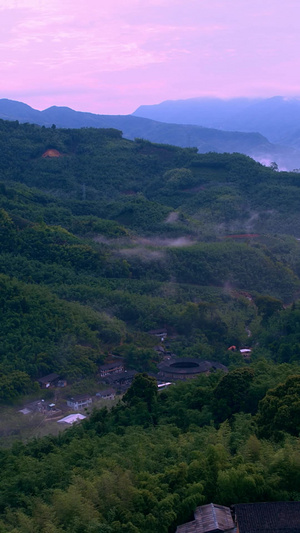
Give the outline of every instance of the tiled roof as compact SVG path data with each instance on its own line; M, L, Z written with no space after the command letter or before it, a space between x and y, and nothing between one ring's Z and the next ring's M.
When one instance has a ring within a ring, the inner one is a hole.
M235 510L240 533L300 533L300 502L267 502L265 503L257 503L241 504L235 505Z
M125 364L121 361L122 362L114 362L101 365L99 368L100 372L102 370L108 370L116 368L123 367L124 365Z
M77 395L68 399L68 401L75 402L82 401L91 400L91 395L89 394L80 394L82 395Z
M103 397L105 397L104 398L108 396L115 395L116 393L115 389L111 388L110 388L103 390L97 393L96 396Z
M198 522L194 520L194 521L187 523L177 527L176 532L177 533L197 533L201 531L198 528L199 525Z
M234 530L234 525L230 510L229 508L211 503L203 506L197 507L194 514L195 520L177 527L176 533L207 533L228 532Z
M57 379L59 379L59 375L55 373L53 373L46 376L44 376L40 378L39 377L37 381L44 384L47 383L54 381Z
M122 372L113 374L107 377L111 383L120 381L124 380L133 379L133 377L138 373L134 370L130 370Z

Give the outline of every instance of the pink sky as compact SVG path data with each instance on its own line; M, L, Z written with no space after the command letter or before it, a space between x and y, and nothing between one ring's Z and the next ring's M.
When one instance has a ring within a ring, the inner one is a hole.
M77 110L103 114L125 114L133 112L139 105L157 103L169 99L183 99L200 96L213 96L224 97L249 96L300 95L300 81L299 26L300 4L298 0L180 0L0 0L1 31L0 36L0 97L22 101L38 109L43 109L52 105L67 106Z

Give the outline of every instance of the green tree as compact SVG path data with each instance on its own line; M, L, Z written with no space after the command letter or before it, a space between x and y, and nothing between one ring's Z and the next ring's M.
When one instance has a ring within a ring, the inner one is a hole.
M267 322L269 318L279 311L283 309L283 304L281 300L272 297L267 295L261 295L256 298L255 299L255 303L258 309L258 313L262 316L264 322Z
M152 377L145 373L140 373L135 376L132 384L123 397L123 401L130 406L135 406L141 401L146 403L149 411L152 412L156 403L158 391L156 379Z
M299 437L300 427L300 375L290 377L283 383L268 391L266 395L260 402L256 420L259 428L259 435L263 437L268 438L272 436L279 437L282 432L286 432Z
M249 389L254 376L254 371L250 368L239 368L224 375L216 387L214 392L214 396L217 401L215 408L215 413L219 421L222 421L236 413L243 411L248 412L247 402Z

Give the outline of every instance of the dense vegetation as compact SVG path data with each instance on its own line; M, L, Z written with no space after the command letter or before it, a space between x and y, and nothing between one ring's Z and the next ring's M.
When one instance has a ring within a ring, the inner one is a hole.
M146 533L175 531L176 524L188 521L195 506L214 501L227 505L239 501L248 502L299 499L300 454L299 443L293 424L299 420L299 412L291 400L291 385L299 387L299 375L269 392L259 405L257 414L257 402L265 393L265 387L276 384L297 369L288 365L277 366L261 362L248 369L238 369L224 376L217 374L180 384L158 395L150 377L140 374L124 397L124 402L109 412L105 409L95 412L80 426L66 431L57 438L49 437L32 441L26 445L16 443L11 450L1 450L1 471L2 477L0 507L3 514L0 524L1 531L55 533L67 532ZM266 440L263 433L269 431L269 417L264 423L264 413L269 409L271 396L290 410L289 426L285 425L286 417L277 420L275 439ZM221 423L225 407L229 418ZM214 418L215 424L209 422Z
M36 378L54 371L72 383L94 376L109 351L123 356L127 367L141 372L121 402L111 410L96 411L81 425L64 432L60 436L15 443L11 449L1 448L0 532L72 533L173 532L177 524L187 520L196 505L214 500L225 505L240 501L299 499L300 454L299 443L300 308L298 301L300 285L299 236L299 174L272 171L239 154L197 154L196 150L122 139L121 132L114 130L63 130L0 121L0 297L1 303L0 402L13 406L26 395L38 395ZM158 395L153 380L142 372L155 371L159 355L152 349L157 342L149 333L150 329L167 327L169 349L179 356L220 361L231 369L228 374L216 373L176 385ZM239 351L227 350L232 345L252 348L251 363L245 361ZM41 157L49 149L59 151L61 157Z
M295 239L274 233L279 230L297 232L299 183L298 175L274 172L241 155L214 154L198 155L195 150L152 144L143 140L125 141L117 130L60 130L0 121L0 164L1 168L0 205L2 313L1 344L1 399L9 400L30 389L30 381L45 373L56 371L68 378L92 375L108 350L121 348L128 366L141 370L152 368L151 339L139 335L156 327L167 326L178 335L173 345L179 355L191 355L204 358L210 356L228 364L227 346L246 344L249 329L255 339L267 322L262 317L280 311L282 304L294 301L299 291L299 244ZM266 227L274 226L273 234L245 235L245 230L259 232L264 218ZM48 149L56 150L62 157L42 157ZM278 187L283 198L291 192L290 203L278 202ZM275 193L265 198L265 186ZM278 359L288 362L296 357L291 355ZM230 238L234 229L242 238Z

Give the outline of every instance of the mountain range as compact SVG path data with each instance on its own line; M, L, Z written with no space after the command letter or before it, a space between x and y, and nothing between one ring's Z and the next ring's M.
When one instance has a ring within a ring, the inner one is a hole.
M233 131L252 132L257 132L267 137L270 142L291 145L293 137L299 136L300 106L300 98L291 98L276 96L271 98L261 99L236 98L227 100L215 98L196 98L184 100L165 101L157 105L142 105L132 115L170 123L200 125L204 127ZM299 142L295 144L300 149Z
M131 115L101 115L84 112L79 112L67 107L58 107L54 106L42 111L37 110L24 103L1 98L0 103L0 118L4 120L17 120L23 123L27 122L48 127L54 124L58 127L65 128L82 128L86 127L103 128L114 128L122 131L124 138L130 139L141 138L152 142L170 144L182 147L196 147L199 153L213 152L242 153L249 156L258 161L268 165L274 160L282 170L291 170L300 166L300 132L286 129L284 133L285 144L275 144L269 141L262 130L252 129L251 122L255 124L254 116L249 109L251 105L261 107L263 102L255 99L250 106L250 100L240 99L228 101L201 99L195 99L183 101L165 102L156 106L143 106L139 108ZM248 114L250 118L247 125L246 117L242 120ZM238 121L240 125L240 131L233 131L238 129Z

